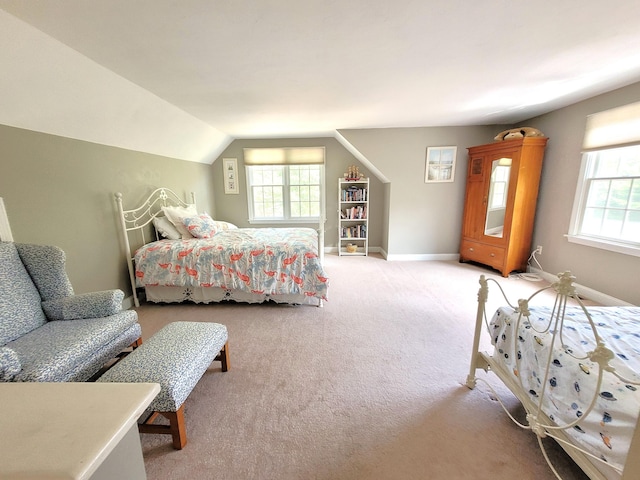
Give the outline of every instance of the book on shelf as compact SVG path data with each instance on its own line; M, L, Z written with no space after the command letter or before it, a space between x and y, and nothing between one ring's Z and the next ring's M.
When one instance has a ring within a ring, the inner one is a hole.
M359 220L367 218L367 210L366 206L354 206L340 211L340 215L342 219L346 219Z
M367 188L361 188L353 185L341 191L341 200L345 202L361 202L367 201Z

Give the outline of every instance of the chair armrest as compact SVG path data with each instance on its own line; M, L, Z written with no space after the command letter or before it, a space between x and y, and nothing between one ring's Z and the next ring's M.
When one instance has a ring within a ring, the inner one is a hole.
M4 346L0 348L0 381L11 381L22 369L20 361L15 351L10 348Z
M46 315L49 320L70 320L88 318L98 318L107 317L121 311L124 294L121 290L107 290L109 291L93 292L54 299L42 302L42 307Z

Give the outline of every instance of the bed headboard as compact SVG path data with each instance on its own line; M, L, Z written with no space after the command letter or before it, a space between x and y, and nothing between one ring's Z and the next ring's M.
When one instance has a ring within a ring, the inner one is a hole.
M128 210L123 210L123 193L114 193L121 233L122 245L127 261L135 305L139 306L135 282L135 270L133 262L133 254L137 248L149 242L159 239L157 232L153 229L155 238L147 238L148 226L156 216L164 216L162 206L179 206L184 207L190 204L196 205L195 193L191 192L191 203L184 201L174 192L167 188L158 188L149 195L138 207ZM132 253L132 244L134 245Z

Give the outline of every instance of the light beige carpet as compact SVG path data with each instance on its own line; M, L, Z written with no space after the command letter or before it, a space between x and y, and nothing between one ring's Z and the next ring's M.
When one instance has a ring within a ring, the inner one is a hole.
M141 435L148 479L398 480L421 479L555 479L538 449L535 437L512 424L485 385L471 391L463 385L469 369L479 274L500 278L490 270L455 262L387 262L379 257L341 257L327 255L325 262L330 279L330 297L324 307L232 304L194 305L142 305L138 311L145 339L169 322L182 320L225 323L229 330L231 369L223 374L215 362L185 402L188 443L182 451L172 450L169 436ZM553 442L548 442L552 457L566 480L587 478ZM502 279L516 300L543 285L519 279ZM513 414L522 415L517 401L494 380Z

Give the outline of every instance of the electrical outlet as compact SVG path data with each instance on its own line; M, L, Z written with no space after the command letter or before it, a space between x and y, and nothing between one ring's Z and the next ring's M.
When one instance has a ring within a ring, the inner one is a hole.
M535 253L539 254L541 255L543 250L543 246L542 245L538 245L536 248Z

